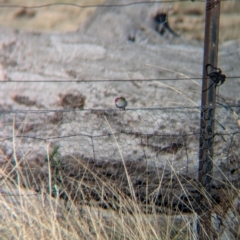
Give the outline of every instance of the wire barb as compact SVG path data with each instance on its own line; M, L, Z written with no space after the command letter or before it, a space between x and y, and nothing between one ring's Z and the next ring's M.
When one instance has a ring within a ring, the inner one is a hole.
M202 91L204 92L208 90L215 84L215 89L218 86L222 85L225 81L226 79L226 75L222 74L222 72L220 68L215 67L210 64L207 64L205 68L207 76L213 81L213 82L210 87L205 90ZM213 70L217 70L215 71L209 72L208 69L210 66Z

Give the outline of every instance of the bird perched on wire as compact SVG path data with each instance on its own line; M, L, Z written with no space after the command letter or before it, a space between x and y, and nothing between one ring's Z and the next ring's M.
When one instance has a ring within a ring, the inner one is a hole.
M116 107L121 109L125 110L126 105L127 107L127 102L125 98L124 97L120 97L115 99L115 103Z

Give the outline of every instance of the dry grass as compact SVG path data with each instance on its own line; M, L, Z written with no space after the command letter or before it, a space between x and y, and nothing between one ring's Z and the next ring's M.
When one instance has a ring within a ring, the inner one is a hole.
M85 163L73 157L79 163L78 168L82 167L83 171L79 171L79 176L64 175L64 168L57 155L58 147L51 152L47 146L46 157L46 168L45 177L41 178L31 164L24 164L24 155L20 160L15 153L9 161L13 163L1 167L0 200L1 211L0 232L1 239L138 239L197 239L195 206L191 206L192 214L185 214L178 210L172 211L171 204L157 206L156 202L157 198L142 201L137 198L129 170L123 156L122 161L128 190L124 191L117 185L96 173L89 163ZM214 200L199 187L188 180L188 185L194 186L202 195L202 202L197 206L201 207L205 205L211 211L213 225L207 224L206 235L210 237L210 232L214 237L219 238L225 234L230 239L240 239L240 191L228 181L224 181L225 187L218 190L218 197ZM179 187L184 193L189 189L183 183L175 169L172 169L172 177L179 181ZM157 187L148 197L162 188L163 175L159 175ZM171 196L173 190L169 184L169 191L164 193L171 203ZM179 204L190 202L195 202L190 199L179 199ZM115 142L118 146L119 152L122 152L115 137Z
M1 166L0 171L0 233L1 239L146 239L173 239L177 240L184 239L197 239L197 231L196 227L197 217L196 213L199 208L204 208L200 217L204 224L209 220L204 213L211 214L212 225L208 222L205 226L206 239L210 239L210 233L217 239L222 239L225 235L226 239L240 239L240 192L238 183L238 188L229 181L227 177L221 181L221 188L213 190L213 195L209 196L193 179L182 176L172 167L170 173L164 170L154 172L149 166L141 165L140 163L126 162L122 154L121 146L114 136L114 143L118 148L121 159L121 163L95 161L91 159L85 159L77 155L61 156L58 152L58 146L52 149L46 144L46 154L35 156L35 161L28 159L27 152L20 157L17 154L15 140L13 136L13 156L7 156L4 151L0 152ZM144 175L145 183L135 183L139 175ZM114 133L110 122L105 116L110 132ZM172 88L174 92L185 94L176 89ZM201 202L197 199L200 194L202 198ZM148 172L153 172L152 176L148 176ZM182 209L189 209L187 213ZM167 164L171 167L170 160Z
M146 203L148 209L153 209L148 213L144 213L142 203L137 201L129 174L125 163L124 167L130 194L129 195L118 189L116 185L113 185L97 175L90 166L89 163L83 164L79 159L75 159L83 168L83 172L77 182L75 177L65 176L63 172L58 171L61 163L57 157L57 147L51 153L47 145L46 166L45 178L41 178L40 169L37 175L33 164L24 163L25 157L19 158L15 152L12 157L6 164L2 165L1 172L1 182L0 187L1 191L0 202L1 209L0 218L0 231L1 239L139 239L194 239L195 234L192 226L194 221L194 216L180 214L173 216L165 214L156 214L154 202ZM98 203L95 197L88 193L95 187L94 194L101 196ZM86 181L86 177L91 179L96 178L95 185L91 185L90 181ZM57 179L61 178L65 178L57 184ZM124 160L122 156L123 164Z
M53 197L46 192L38 193L22 187L20 181L18 183L2 172L1 191L0 203L1 209L0 220L0 231L1 239L194 239L194 234L192 227L193 216L189 215L177 215L179 216L160 215L156 213L144 214L141 209L141 205L131 198L119 193L116 200L112 199L111 204L119 207L117 211L109 209L105 210L90 201L85 205L80 205L76 203L71 199L65 201L57 197ZM112 190L116 196L116 191Z
M171 215L171 209L168 214L157 214L156 207L153 202L147 204L147 208L153 210L148 213L144 212L141 203L126 195L105 183L105 188L102 188L102 192L108 188L116 198L108 199L111 206L115 206L115 210L105 207L101 207L93 200L88 200L87 204L80 204L72 199L65 200L53 194L48 194L47 188L53 193L51 189L52 178L48 181L49 186L38 193L28 188L23 188L20 177L17 181L2 171L0 204L1 208L0 220L0 231L1 239L165 239L197 239L196 230L196 214L184 214L179 211L178 214ZM214 227L206 230L208 235L211 230L215 237L219 237L219 234L226 234L230 238L239 239L240 233L239 223L240 215L239 191L230 185L225 190L221 190L221 200L220 204L211 205ZM79 189L78 194L85 194ZM42 182L43 186L47 183ZM21 171L17 172L21 175ZM69 197L71 194L69 189Z
M89 14L95 10L95 8L81 8L70 6L65 6L55 6L39 8L28 9L20 8L0 8L0 18L1 26L11 27L15 29L21 29L33 31L51 31L55 30L62 31L75 31L79 26L86 18ZM13 5L37 6L52 3L54 2L47 0L29 0L25 1L17 0L5 0L3 3ZM67 1L59 1L62 3L69 3L85 5L89 5L100 4L104 2L104 0L81 0L80 2L77 0L71 0Z
M205 17L205 8L206 6L205 1L195 1L193 2L180 2L172 4L172 9L171 7L169 18L170 26L172 26L174 30L178 31L181 35L189 39L194 39L203 41L204 37ZM228 40L239 39L240 37L240 31L238 27L240 23L240 18L239 14L240 6L240 2L236 1L221 1L220 27L219 39L220 43Z
M34 9L12 8L0 8L0 25L10 27L17 29L21 29L33 31L75 31L80 25L96 8L79 8L71 6L52 6L50 7L38 8ZM172 28L184 37L191 39L203 40L204 32L205 1L196 1L194 2L181 2L165 4L163 5L164 9L169 9L169 21ZM240 8L240 2L236 1L232 1L221 1L220 37L220 42L223 42L227 40L238 39L240 38L240 30L239 26L240 22L239 12ZM104 0L81 0L80 3L76 0L69 0L61 2L85 5L101 4L105 2ZM51 3L47 0L30 0L23 2L26 6L33 6ZM22 5L22 0L5 0L4 3L9 4L18 4Z

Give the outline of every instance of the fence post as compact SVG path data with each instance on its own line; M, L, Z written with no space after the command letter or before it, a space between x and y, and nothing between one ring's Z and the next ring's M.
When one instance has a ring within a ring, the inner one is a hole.
M204 46L203 69L202 87L201 106L200 134L199 145L199 156L198 175L198 179L202 186L203 190L200 195L199 201L198 222L198 235L199 239L212 239L211 222L211 208L210 199L206 200L211 190L211 186L213 162L213 152L214 130L215 108L215 104L216 90L215 85L209 77L205 69L207 64L211 64L212 66L217 67L218 53L219 29L220 7L220 0L206 0L206 8L205 29ZM214 70L210 67L210 72Z

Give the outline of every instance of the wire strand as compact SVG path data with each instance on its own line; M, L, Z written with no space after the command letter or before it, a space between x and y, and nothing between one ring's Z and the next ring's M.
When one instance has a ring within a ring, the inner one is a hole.
M197 2L206 3L207 0L164 0L160 1L139 1L130 3L118 4L96 4L86 5L82 5L71 3L64 3L58 2L46 4L39 5L33 6L29 6L17 4L0 4L0 8L21 8L32 9L49 7L54 6L70 6L80 8L92 8L99 7L103 8L116 7L125 7L133 5L150 4L161 4L165 3L188 2ZM236 2L233 0L220 0L223 2Z
M185 2L192 2L189 0L167 0L163 1L139 1L130 3L118 4L98 4L86 5L82 5L71 3L62 3L58 2L40 5L32 6L20 5L16 4L10 5L12 4L0 4L0 8L23 8L30 9L43 8L53 6L69 6L81 8L89 8L102 7L106 8L113 7L125 7L133 5L148 4L159 4L166 3ZM206 1L196 0L200 2L204 2ZM230 0L224 0L227 1L232 1Z
M137 79L93 79L75 80L70 80L72 79L66 80L14 80L4 81L0 81L0 84L9 83L21 83L25 82L32 83L41 83L45 82L50 83L64 82L71 83L69 82L79 83L105 82L141 82L160 81L185 81L198 80L202 80L202 78L200 77L187 77L185 78L155 78ZM240 79L240 76L234 76L232 77L227 77L227 79Z

